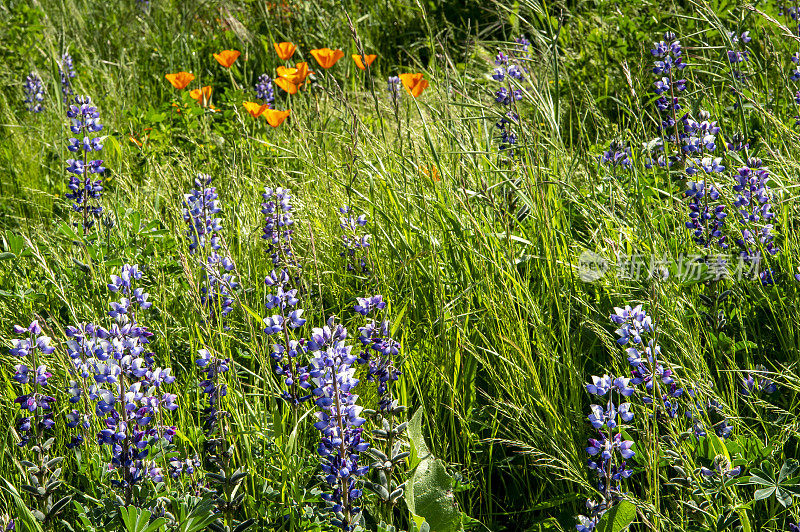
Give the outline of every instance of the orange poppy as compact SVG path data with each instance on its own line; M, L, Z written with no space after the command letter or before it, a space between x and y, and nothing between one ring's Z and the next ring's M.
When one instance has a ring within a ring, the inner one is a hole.
M211 86L206 86L204 87L195 89L190 92L190 97L198 101L203 107L207 107L211 97L212 91L213 90Z
M224 50L217 54L213 54L213 56L220 64L226 68L230 68L240 55L240 52L235 50Z
M263 112L266 119L270 126L276 128L281 125L284 121L290 114L291 110L282 111L276 110L268 109Z
M355 54L351 56L355 62L357 67L362 70L365 70L367 66L371 65L377 56L373 54L371 55L367 55L363 56L363 61L362 56Z
M428 81L424 79L422 73L411 74L407 73L399 76L407 92L415 98L421 95L422 93L429 85Z
M305 81L306 77L310 74L307 62L297 63L296 67L277 66L277 72L278 76L296 85L299 85Z
M310 52L322 68L329 69L340 59L344 56L344 52L341 50L332 50L329 48L311 50Z
M278 86L291 95L297 94L298 89L298 85L295 84L283 77L279 77L274 79L275 82Z
M268 104L260 104L253 102L247 101L242 103L249 114L254 118L258 118L264 111L268 109Z
M282 42L280 43L273 43L277 54L282 60L287 60L293 55L296 50L296 46L290 42Z
M420 166L420 170L422 174L432 179L432 181L437 182L441 181L440 175L438 169L436 165L431 165L427 167L425 166Z
M172 85L175 89L181 90L185 88L189 83L195 79L195 77L192 73L182 72L168 74L166 74L165 77Z

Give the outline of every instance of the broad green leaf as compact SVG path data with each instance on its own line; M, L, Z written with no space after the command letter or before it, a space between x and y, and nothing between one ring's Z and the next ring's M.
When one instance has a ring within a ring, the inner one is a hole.
M623 500L606 512L599 521L595 530L598 532L620 532L630 525L636 519L636 506L629 501Z
M408 507L412 514L424 518L432 530L439 532L453 532L462 529L461 513L452 490L452 478L447 472L442 461L436 458L431 457L421 460L407 484L405 498Z

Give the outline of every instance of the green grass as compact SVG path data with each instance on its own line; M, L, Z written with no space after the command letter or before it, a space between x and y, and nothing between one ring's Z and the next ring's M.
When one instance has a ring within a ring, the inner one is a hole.
M584 463L589 399L583 385L593 375L628 371L608 317L616 306L641 301L657 322L662 350L682 381L724 404L738 440L771 444L770 461L797 458L798 353L800 346L798 272L798 135L792 128L796 112L786 59L797 46L774 24L752 11L702 3L622 5L599 1L575 5L503 4L470 13L422 2L293 3L285 17L257 2L152 2L146 13L134 2L121 2L109 10L103 1L45 1L2 4L0 83L0 217L7 252L20 237L25 253L0 261L0 343L10 346L11 326L39 317L58 340L67 324L107 321L108 279L124 262L142 266L153 307L142 319L153 332L158 364L174 368L181 405L174 416L181 451L199 452L201 398L193 356L204 343L236 361L229 399L237 461L249 471L245 515L277 522L285 508L319 507L314 452L318 435L303 412L295 416L275 397L280 384L269 368L269 344L253 314L266 317L264 276L272 269L261 236L260 195L265 185L290 187L295 197L297 226L295 243L309 290L304 303L309 324L321 325L331 313L341 317L353 335L360 323L350 310L357 296L383 293L403 348L399 400L422 416L425 439L455 477L457 502L480 530L570 530L594 488ZM617 254L676 255L698 252L684 224L681 176L645 168L640 156L627 178L616 182L595 160L612 138L624 138L635 149L655 136L649 46L667 27L678 30L695 65L689 70L688 110L708 109L726 132L743 129L759 140L751 149L770 167L776 199L776 240L782 251L768 265L784 275L775 286L729 281L727 341L717 339L702 320L699 296L718 287L667 279L630 280L611 275L591 284L579 279L579 256L588 249L611 261ZM69 205L65 199L67 136L55 60L66 49L76 59L76 93L91 95L105 125L106 211L117 224L93 246L76 245L68 231ZM224 236L242 286L228 331L204 321L193 287L200 279L183 237L181 201L197 172L212 174L222 202ZM518 162L509 166L498 161L494 125L500 116L489 75L495 50L520 32L530 35L535 51L523 102ZM283 39L295 41L318 75L319 88L287 98L276 86L277 108L292 108L291 118L276 130L250 118L241 107L258 75L279 64L270 43ZM639 499L654 528L681 531L700 521L681 501L693 498L668 483L673 471L663 463L653 473L655 434L642 428L630 495ZM369 214L374 276L365 279L342 271L337 210L342 204ZM734 109L720 28L737 26L755 30L745 110ZM166 83L165 72L192 71L201 85L211 85L217 112L191 113L193 102ZM385 76L423 70L432 86L416 101L403 93L396 116L385 89ZM782 387L778 399L742 398L739 393L741 373L763 363ZM99 462L86 459L65 467L68 483L91 500L100 497ZM796 508L777 516L773 498L745 508L753 530L784 530ZM22 82L29 71L38 70L47 84L45 111L35 116L22 109ZM18 486L22 475L14 430L0 438L0 476ZM1 422L12 426L17 415L10 357L3 351ZM350 14L365 51L380 54L368 78L349 59L357 50L344 13ZM307 50L321 46L340 47L347 55L331 72L320 72ZM753 496L753 488L739 486L706 509L713 520ZM244 52L229 76L210 56L225 47ZM395 513L398 526L410 526L402 502ZM361 401L374 407L374 388L365 388ZM19 515L6 491L3 511ZM57 350L53 364L66 364L64 350Z

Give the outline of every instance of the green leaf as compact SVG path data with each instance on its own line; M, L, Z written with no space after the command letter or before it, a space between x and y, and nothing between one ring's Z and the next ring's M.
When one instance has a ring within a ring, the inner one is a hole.
M631 524L636 519L636 506L629 501L623 500L603 514L596 527L596 532L620 532Z
M773 485L773 487L762 488L757 490L754 495L754 500L761 500L769 498L776 489Z
M436 458L428 457L420 462L407 484L405 498L408 507L413 515L424 518L432 530L439 532L450 532L462 530L461 514L452 489L452 477L448 474L442 461Z

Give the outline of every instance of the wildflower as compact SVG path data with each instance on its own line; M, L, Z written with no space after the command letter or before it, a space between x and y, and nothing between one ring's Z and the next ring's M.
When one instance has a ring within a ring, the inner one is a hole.
M144 310L150 306L147 294L134 284L142 277L138 266L125 264L118 275L111 276L110 291L126 296L122 304L112 305L109 315L115 318L111 328L106 330L90 325L68 328L68 351L74 365L73 376L86 382L89 375L95 383L89 387L88 399L96 402L94 410L103 427L97 435L97 444L110 446L111 452L109 469L118 471L119 476L110 483L124 492L126 501L130 504L134 485L147 478L160 482L160 468L147 460L151 450L160 440L171 442L176 432L175 428L163 423L163 411L169 412L176 408L176 395L164 392L163 386L173 383L175 379L170 370L155 366L154 354L146 351L152 334L136 321L134 307ZM69 415L70 423L77 426L81 419L80 412L74 411ZM73 397L81 393L73 390Z
M265 110L269 109L269 104L265 103L263 104L259 104L254 102L244 101L243 105L247 111L253 118L257 118L263 114Z
M219 422L223 414L219 408L220 402L227 394L227 384L219 378L230 369L230 360L220 358L212 354L207 348L199 349L196 364L205 376L199 385L203 393L208 396L208 406L203 411L203 429L208 438L214 437L217 431Z
M736 183L733 187L734 193L734 205L737 209L737 218L741 227L741 238L736 239L736 244L740 247L742 256L749 257L755 257L759 253L755 248L757 238L770 255L775 255L780 251L774 244L773 225L768 223L776 215L771 211L772 203L772 193L768 184L769 178L769 171L758 158L750 158L745 166L738 169L734 177Z
M291 110L279 111L281 110L266 109L263 113L268 123L271 127L276 128L282 124L285 120L291 114Z
M24 103L27 103L27 110L34 113L38 113L42 111L42 103L44 100L44 88L41 79L33 72L26 77L25 87L24 85L25 98Z
M358 479L368 472L369 466L359 464L359 457L370 445L362 439L364 419L360 416L362 408L357 405L358 396L352 392L359 381L354 378L355 368L351 367L355 359L350 348L343 340L333 341L324 349L317 350L312 361L313 369L309 372L316 387L313 391L316 406L320 409L315 413L318 420L314 426L322 434L318 451L323 461L322 469L330 491L323 493L322 497L330 505L332 513L331 524L345 531L353 530L361 510L357 502L362 495L362 490ZM346 337L346 330L342 336Z
M295 67L286 67L281 65L277 69L277 73L279 77L290 83L298 86L303 83L310 73L307 62L296 63Z
M79 159L67 159L67 171L72 174L68 186L70 191L66 195L67 199L73 200L73 210L82 214L82 220L81 224L85 235L94 224L94 219L100 216L103 208L99 205L92 205L89 200L99 200L103 189L101 180L93 180L88 174L102 174L105 170L102 160L89 160L89 153L102 150L102 138L89 136L102 130L102 126L99 121L99 113L96 107L92 105L90 98L78 96L73 104L67 109L67 116L72 122L70 129L77 137L69 139L68 150L72 152L81 152L84 156Z
M176 89L181 90L187 87L189 83L195 79L195 77L192 73L184 72L177 72L179 73L166 74L165 77L172 85Z
M289 42L283 42L279 43L273 43L275 49L277 54L281 60L287 60L296 52L296 47L293 43Z
M283 77L279 77L275 79L275 83L282 89L289 94L292 95L296 94L298 91L298 85L293 83L285 78Z
M395 98L397 94L399 94L401 83L401 79L397 76L392 76L388 78L387 85L388 83L387 89L390 94Z
M631 155L631 149L622 142L615 141L611 141L608 148L600 158L601 164L610 167L614 178L619 178L619 170L626 170L630 169L632 164Z
M197 188L191 190L188 194L184 194L183 213L184 221L190 226L186 233L191 242L189 248L193 254L200 248L204 248L208 240L212 250L217 251L221 246L218 233L221 229L221 218L215 217L222 210L215 187L210 187L211 177L205 174L199 174L194 183Z
M213 56L217 61L221 65L226 68L230 68L234 63L240 55L240 52L235 50L224 50L219 53L214 53Z
M373 54L371 55L366 55L362 56L355 53L352 57L357 67L362 70L366 70L366 67L371 65L378 56Z
M318 49L310 50L311 55L315 58L319 65L326 70L330 68L344 56L344 52L339 49L333 50L329 48Z
M423 92L429 85L428 81L424 79L422 73L413 74L407 73L399 76L402 83L408 93L415 98L421 95Z
M671 31L664 34L664 40L654 43L651 52L655 60L652 71L657 78L653 85L655 94L659 97L655 102L659 117L658 129L668 143L678 149L687 133L680 132L678 114L682 107L677 96L686 89L686 80L680 77L680 72L687 66L683 59L683 52L681 43ZM655 163L661 166L670 166L681 156L681 152L668 154L664 157L651 158L649 166ZM664 150L664 143L659 143L654 147L658 150Z
M367 221L367 214L362 214L355 218L348 207L342 207L339 209L340 215L340 227L342 231L342 239L343 249L340 253L341 256L347 259L347 270L352 273L359 269L361 273L367 274L370 271L367 263L368 254L368 250L370 243L370 235L365 233L359 233L360 229L366 225Z
M693 238L696 243L706 248L716 244L723 250L728 249L727 237L723 234L724 222L727 215L724 204L714 204L709 202L716 202L721 196L714 185L706 186L705 182L693 182L689 183L690 188L685 193L689 200L690 219L685 224L687 228L693 230Z
M291 190L279 187L275 189L265 187L262 197L261 212L265 216L263 233L261 238L267 241L267 250L274 266L283 270L293 269L296 265L291 243L293 238L294 226L293 212L294 208L291 201Z
M201 88L190 91L190 97L198 101L199 104L203 107L207 107L210 105L210 101L212 92L212 86L206 86Z
M51 405L55 402L55 398L43 393L48 384L48 380L52 375L43 362L43 356L53 353L55 348L50 346L51 338L42 334L42 330L37 321L33 321L28 327L14 326L14 333L18 335L25 334L25 338L12 340L12 347L9 353L22 361L31 360L31 366L21 363L15 366L14 381L24 385L29 385L14 401L24 413L18 420L18 428L21 438L19 446L26 446L32 438L37 439L41 431L48 430L54 427L55 423L51 409Z
M738 35L734 32L729 32L728 35L732 45L737 49L727 51L727 59L731 66L731 71L735 80L744 81L747 77L735 66L741 63L749 61L749 52L746 48L746 44L751 41L748 30Z
M184 221L190 226L186 234L190 241L189 245L190 253L194 254L201 249L207 252L205 259L201 261L202 275L200 290L200 302L214 320L224 318L233 310L233 291L239 287L232 272L236 267L229 257L222 256L219 252L222 248L220 232L222 228L221 218L215 216L222 211L215 187L209 186L213 178L204 174L199 174L195 181L196 188L185 194L183 211Z
M76 76L73 65L73 61L71 55L66 51L58 64L59 74L61 79L62 93L65 99L73 94L73 91L70 80Z
M256 97L262 100L271 108L274 101L274 91L272 81L268 74L262 74L255 85Z

